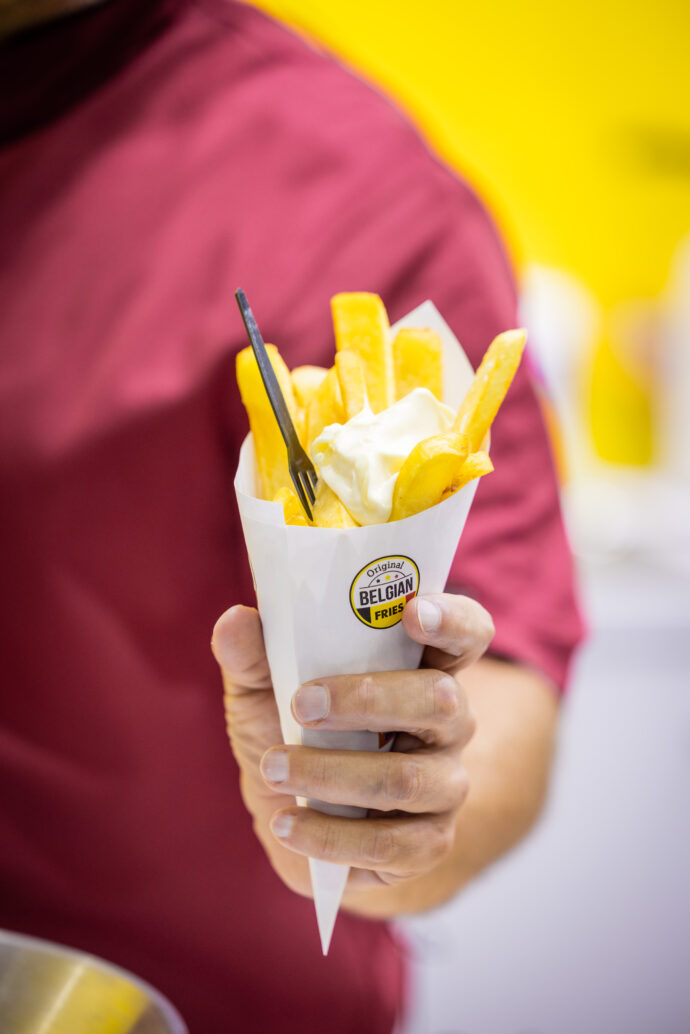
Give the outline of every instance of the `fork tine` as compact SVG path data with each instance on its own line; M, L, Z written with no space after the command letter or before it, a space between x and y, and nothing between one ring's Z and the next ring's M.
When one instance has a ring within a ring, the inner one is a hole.
M313 521L312 512L303 487L300 476L291 469L290 472L296 490L301 503L310 521Z
M310 523L313 523L314 518L313 517L313 513L311 507L305 498L303 501L303 505L307 516Z
M300 473L300 479L304 486L306 493L309 498L311 503L315 504L315 487L312 483L311 477L312 479L313 472L308 470Z

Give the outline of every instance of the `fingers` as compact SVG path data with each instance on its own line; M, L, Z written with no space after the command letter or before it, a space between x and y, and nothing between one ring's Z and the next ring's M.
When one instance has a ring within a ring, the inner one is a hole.
M332 862L407 878L426 872L435 865L451 850L454 841L455 813L441 815L394 818L350 819L324 815L309 808L291 808L279 812L271 819L271 831L282 844L297 853Z
M400 810L411 813L441 813L458 809L464 801L469 785L457 751L425 751L414 754L387 753L383 754L282 746L267 751L261 762L261 772L267 783L281 793L307 797L331 803L351 805L382 811Z
M270 674L266 657L261 624L258 613L255 609L239 605L231 608L219 618L214 628L211 646L213 653L223 672L226 689L239 693L248 690L265 689L271 686Z
M458 670L475 662L486 651L494 634L494 626L490 615L480 604L468 597L450 594L434 594L415 598L405 608L403 615L403 626L408 636L416 641L428 645L426 661L437 668Z
M453 743L464 745L474 732L474 723L465 694L455 679L447 673L433 669L420 669L413 671L384 672L373 674L329 677L300 687L292 701L292 711L297 721L306 728L341 730L401 731L411 733L426 742L443 746Z

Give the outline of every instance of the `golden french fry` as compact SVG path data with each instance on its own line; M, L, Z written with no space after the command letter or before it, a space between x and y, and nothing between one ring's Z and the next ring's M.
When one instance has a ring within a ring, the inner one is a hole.
M306 442L308 413L304 407L298 405L293 421L300 443L304 444Z
M282 487L276 494L273 499L274 502L280 502L283 507L285 521L286 525L310 526L310 523L294 488L290 487Z
M287 450L263 384L256 360L251 348L247 347L237 355L236 364L237 379L243 403L247 411L264 499L273 499L280 488L292 486L287 460ZM288 369L275 346L267 344L266 348L285 400L293 420L298 421L298 409Z
M332 367L327 373L321 384L315 390L311 398L307 412L306 440L309 452L315 439L321 432L325 426L334 423L343 423L345 418L339 382L335 367Z
M518 329L504 332L498 335L489 346L475 375L474 379L454 421L453 429L469 433L471 452L479 449L517 371L527 338L526 330Z
M319 387L327 373L327 369L317 366L306 365L292 369L291 375L295 397L300 406L307 408L315 390Z
M337 352L335 358L335 366L341 391L346 421L362 410L367 403L367 394L363 364L359 354L348 349L344 349Z
M357 525L341 501L323 479L319 479L316 490L316 498L313 510L314 524L320 527L345 528L351 528Z
M274 345L266 348L300 439L311 452L313 442L329 424L347 422L369 403L376 414L421 385L442 398L442 345L440 337L429 328L405 328L398 332L392 345L387 315L380 298L373 293L355 292L336 295L332 300L337 352L334 366L328 370L313 366L298 367L291 375ZM488 348L450 430L420 442L406 458L396 479L390 520L399 520L435 505L471 481L494 470L490 458L480 448L518 368L527 338L525 330L511 330L498 335ZM357 527L357 522L322 478L318 483L312 523L307 517L292 484L287 463L287 451L263 385L252 349L246 348L237 356L237 378L253 434L258 468L264 497L282 503L286 524L340 528Z
M458 480L452 490L446 493L448 495L458 490L471 481L490 473L495 469L487 453L483 451L477 451L469 455L462 466L459 475Z
M468 454L469 442L467 434L456 432L447 432L426 439L416 445L402 465L395 484L390 521L399 520L422 511L438 503L456 490Z
M427 387L441 402L443 398L442 373L442 345L440 336L433 330L426 328L403 328L397 332L392 344L396 399L401 399L418 387Z
M395 399L392 351L390 343L390 329L387 314L380 297L376 294L364 292L339 293L331 299L331 304L337 352L346 349L358 353L362 359L369 402L373 412L377 413L391 405Z

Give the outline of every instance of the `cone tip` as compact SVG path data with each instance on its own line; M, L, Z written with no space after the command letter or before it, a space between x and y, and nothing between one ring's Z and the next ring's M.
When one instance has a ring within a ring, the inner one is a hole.
M349 867L309 859L315 910L319 934L323 955L327 956L341 900L348 877Z
M340 905L340 895L321 888L315 890L314 903L319 934L323 956L328 955L331 940Z

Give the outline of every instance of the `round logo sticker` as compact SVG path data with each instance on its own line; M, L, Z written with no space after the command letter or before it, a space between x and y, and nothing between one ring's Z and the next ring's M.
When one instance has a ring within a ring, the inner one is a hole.
M406 603L415 597L419 588L419 571L415 562L409 557L397 555L382 557L372 561L359 571L353 580L350 591L350 602L353 612L359 620L370 628L379 629L389 628L401 620Z

